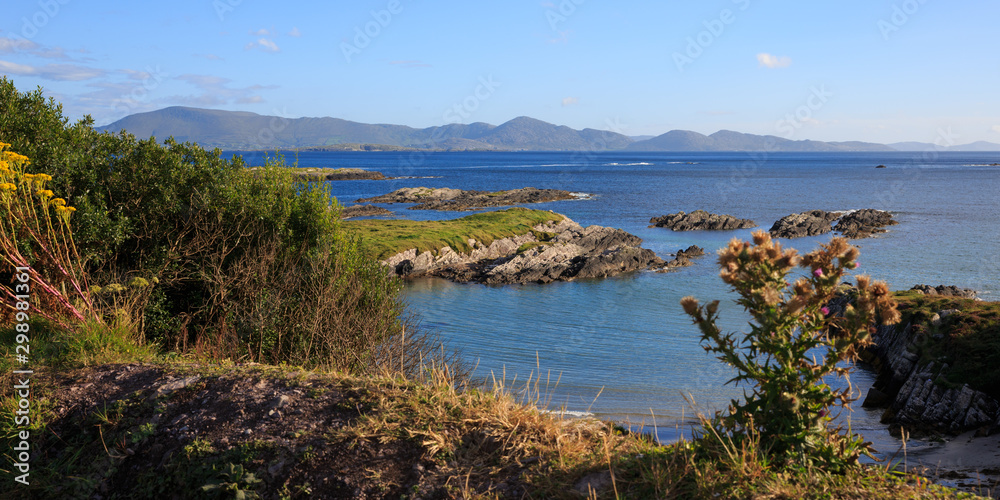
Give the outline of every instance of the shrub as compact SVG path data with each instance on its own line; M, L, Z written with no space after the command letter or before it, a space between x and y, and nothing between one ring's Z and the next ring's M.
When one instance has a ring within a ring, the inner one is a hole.
M221 153L167 139L161 146L154 138L140 140L127 133L112 134L95 131L89 116L71 126L56 101L44 98L41 91L21 94L7 78L0 79L0 138L33 160L30 168L52 174L51 187L78 209L74 217L74 236L91 283L106 290L115 283L123 289L98 295L117 320L123 311L133 316L132 323L145 337L167 349L197 350L212 357L275 363L286 362L359 371L378 365L387 351L397 351L404 329L398 283L379 267L340 226L339 209L323 183L302 183L285 170L280 158L250 173L241 158L223 159ZM144 280L149 286L123 286Z
M846 405L851 401L848 387L835 389L826 384L829 376L846 377L851 369L842 362L855 360L860 348L867 344L874 319L894 324L900 318L885 282L874 283L866 276L857 276L856 298L840 317L833 317L825 306L836 294L845 269L856 269L858 250L839 237L800 259L795 250L784 250L765 233L759 230L753 234L753 244L733 239L720 253L721 278L740 295L738 302L753 318L749 334L722 333L716 325L718 300L702 308L692 296L682 299L683 308L700 328L705 349L736 369L737 375L729 382L748 385L743 402L733 400L727 414L718 413L702 440L703 444L713 442L742 449L758 448L763 459L783 465L820 465L830 470L840 470L856 461L861 453L871 453L860 436L843 434L841 428L829 429L833 407ZM810 273L790 284L785 279L797 265Z

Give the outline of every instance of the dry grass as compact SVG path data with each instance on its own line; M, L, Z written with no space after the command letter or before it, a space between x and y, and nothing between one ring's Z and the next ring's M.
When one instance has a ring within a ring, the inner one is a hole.
M611 423L592 419L564 418L539 408L537 379L516 393L495 380L491 389L466 388L455 384L446 369L431 369L423 382L388 376L352 380L355 403L364 410L358 419L337 433L336 438L385 444L398 440L416 441L438 465L436 472L458 498L502 498L527 496L535 498L884 498L960 498L954 491L935 486L920 476L892 472L882 467L855 467L840 475L809 467L780 470L767 462L758 439L736 446L727 437L712 433L707 422L702 430L708 437L661 446L647 435L631 433ZM588 489L587 482L598 489Z

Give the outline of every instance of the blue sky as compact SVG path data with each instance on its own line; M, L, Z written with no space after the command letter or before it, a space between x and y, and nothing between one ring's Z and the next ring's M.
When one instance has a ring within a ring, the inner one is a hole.
M394 123L417 127L481 121L496 124L523 115L578 129L587 127L636 135L655 135L677 128L709 133L725 129L797 139L936 142L946 136L960 144L981 140L1000 143L1000 54L996 30L1000 4L992 0L924 0L809 2L747 0L665 1L548 0L493 2L382 0L277 3L248 0L149 2L38 0L8 4L0 24L0 70L23 91L42 86L73 119L89 113L100 126L132 113L179 105L245 111L289 117L330 116L369 123Z

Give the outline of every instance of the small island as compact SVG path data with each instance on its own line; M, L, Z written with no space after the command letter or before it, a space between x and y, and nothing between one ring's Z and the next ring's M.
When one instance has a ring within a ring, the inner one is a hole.
M444 188L414 187L416 188L402 188L385 195L355 200L359 203L417 203L408 209L415 210L463 211L476 209L538 203L587 198L589 195L554 189L539 189L531 187L504 191L493 192Z
M358 180L387 180L392 178L386 176L380 172L367 170L356 168L328 168L306 167L280 167L288 171L301 180L314 182L329 181ZM265 167L252 167L248 170L254 171Z
M561 214L523 208L512 208L443 221L376 220L353 221L344 224L368 240L374 256L398 275L407 278L435 276L458 282L471 282L489 284L507 284L544 283L590 278L601 278L646 269L662 271L690 265L689 258L704 254L700 248L692 247L678 252L674 260L668 262L656 256L653 251L641 247L642 239L620 229L597 226L584 227Z
M757 227L756 223L751 220L737 218L730 215L715 214L702 210L697 210L688 214L682 211L677 213L651 218L649 227L665 227L675 231L712 230L726 230L745 229Z
M770 228L769 232L772 237L789 239L826 234L832 231L840 232L844 236L851 239L859 239L886 232L885 226L898 224L889 212L873 209L863 209L849 212L828 212L821 210L816 210L788 215L777 221Z

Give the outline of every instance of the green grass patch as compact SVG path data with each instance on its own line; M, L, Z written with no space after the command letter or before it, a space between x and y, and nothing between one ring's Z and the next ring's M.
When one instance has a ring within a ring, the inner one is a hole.
M471 250L468 240L473 239L485 245L489 245L495 240L524 234L532 231L533 226L550 221L557 222L563 220L563 216L552 212L519 208L513 208L504 210L477 214L453 220L439 221L381 220L346 221L342 224L348 231L352 231L361 237L367 250L375 257L381 260L414 247L418 252L435 251L447 246L458 252L467 252Z
M919 335L917 341L921 362L936 361L940 364L947 363L949 367L941 382L954 385L968 384L973 388L987 393L1000 399L1000 302L988 302L952 297L929 296L911 292L900 292L895 295L903 318L902 325L912 323L915 334ZM937 327L930 320L941 310L955 309L959 311L943 318Z

